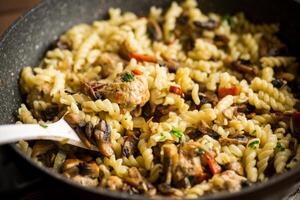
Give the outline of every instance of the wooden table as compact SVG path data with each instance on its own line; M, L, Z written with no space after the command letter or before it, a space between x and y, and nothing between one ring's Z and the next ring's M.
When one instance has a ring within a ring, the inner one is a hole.
M32 7L37 4L40 0L0 0L0 35L15 21L18 17L27 11Z

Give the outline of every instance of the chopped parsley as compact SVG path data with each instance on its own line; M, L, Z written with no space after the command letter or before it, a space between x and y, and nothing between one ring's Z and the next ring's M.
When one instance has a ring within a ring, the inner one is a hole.
M221 21L223 22L227 22L229 26L233 26L234 25L234 21L232 17L233 16L231 16L227 14L223 16Z
M123 82L130 82L134 80L134 75L132 73L128 72L127 72L123 74L122 77L121 76Z
M177 138L180 139L184 136L183 132L182 132L179 130L174 128L169 132Z
M205 150L200 147L196 149L195 150L198 155L201 155L205 153Z
M38 124L43 128L48 128L48 125L44 124Z
M278 151L284 151L285 149L282 145L282 144L278 142L275 148L277 152Z
M248 147L253 148L251 149L256 149L260 142L257 140L254 141L248 144Z
M162 142L166 140L166 136L162 133L160 133L160 137L159 141Z

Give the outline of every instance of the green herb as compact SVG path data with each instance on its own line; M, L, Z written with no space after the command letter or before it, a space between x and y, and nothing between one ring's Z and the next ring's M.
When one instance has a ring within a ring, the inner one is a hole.
M169 132L177 138L180 139L184 136L183 132L182 132L179 130L174 128Z
M276 151L284 151L285 149L282 145L281 143L277 143L276 148L275 146Z
M223 22L227 22L229 26L233 26L234 25L234 21L232 17L233 16L231 16L227 14L228 15L225 15L223 16L221 21Z
M205 153L205 150L200 147L195 150L198 155L201 155Z
M44 124L39 124L40 126L44 128L48 128L48 125Z
M134 75L131 73L127 72L123 74L122 77L122 81L125 82L130 82L134 80Z
M160 137L159 141L162 142L166 140L166 136L162 133L160 133Z
M259 146L259 141L257 140L254 141L248 144L248 148L249 147L253 149L256 149L257 147L258 144Z

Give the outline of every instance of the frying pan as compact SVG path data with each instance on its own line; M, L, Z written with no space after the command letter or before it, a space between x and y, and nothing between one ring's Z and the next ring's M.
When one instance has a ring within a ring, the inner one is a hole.
M153 5L167 8L170 4L172 0L89 0L47 0L42 2L36 7L23 16L7 30L0 41L0 124L14 123L17 109L22 101L18 85L18 76L22 67L27 66L36 66L47 50L60 35L74 25L85 22L91 22L94 20L107 17L107 12L110 7L118 7L126 11L132 11L141 16L146 15L149 9ZM291 0L222 0L199 0L199 6L204 12L213 11L222 14L232 14L238 12L243 11L249 19L255 22L279 22L281 25L281 31L279 36L289 47L291 53L299 58L300 51L300 6L299 2ZM280 199L293 188L300 180L300 167L297 168L281 175L270 178L267 182L259 183L253 186L245 188L239 192L233 193L229 193L223 192L199 198L202 199L246 199ZM27 173L34 173L48 177L58 185L62 185L65 189L65 193L70 193L78 195L77 197L104 199L147 199L147 197L140 195L130 195L126 193L114 192L99 188L86 188L78 185L45 168L39 166L30 159L25 156L13 144L11 147L17 156L16 159L22 159L18 167L28 169ZM296 89L299 85L294 85Z

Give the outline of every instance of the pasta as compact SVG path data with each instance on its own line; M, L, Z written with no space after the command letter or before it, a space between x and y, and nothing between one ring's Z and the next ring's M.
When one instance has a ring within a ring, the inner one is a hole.
M258 182L267 180L297 166L300 162L300 148L295 135L297 122L292 121L299 118L296 105L297 101L289 86L295 79L293 73L297 65L297 59L291 55L280 55L283 44L275 35L279 30L279 24L253 24L241 13L230 16L222 16L215 13L204 13L199 9L196 0L186 0L180 4L174 2L166 9L152 7L148 16L140 17L130 12L123 12L117 8L110 8L108 12L109 18L88 24L76 25L61 36L54 49L50 49L37 67L24 67L20 75L20 88L26 99L18 110L19 123L52 123L63 117L67 121L87 147L94 145L99 149L97 153L62 143L46 141L20 142L16 145L35 161L86 187L97 187L137 194L174 196L186 198L194 198L223 190L233 192L241 190L244 184L252 185Z

